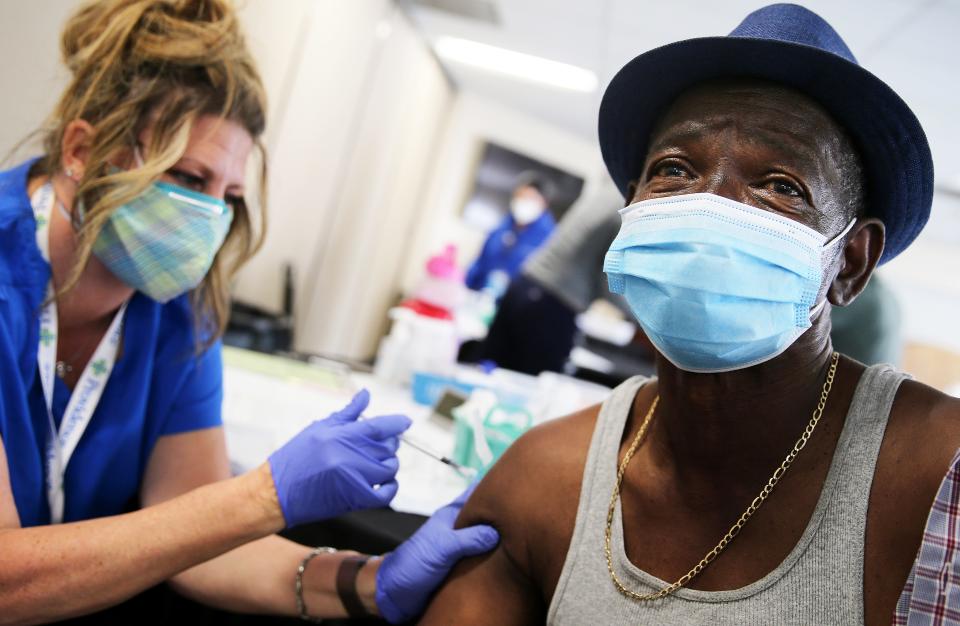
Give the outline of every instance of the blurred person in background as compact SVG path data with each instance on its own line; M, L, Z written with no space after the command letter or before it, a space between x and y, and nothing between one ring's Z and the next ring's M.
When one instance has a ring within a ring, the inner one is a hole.
M549 208L554 192L554 185L546 176L530 171L519 175L511 196L509 211L502 221L487 237L479 255L468 270L465 281L468 288L477 291L488 289L498 298L503 294L509 283L519 272L525 260L549 239L555 228L556 222Z

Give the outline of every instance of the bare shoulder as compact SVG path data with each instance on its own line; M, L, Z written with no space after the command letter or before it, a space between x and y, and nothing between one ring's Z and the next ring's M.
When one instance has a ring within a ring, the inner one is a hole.
M912 560L920 541L928 514L941 484L960 445L960 401L919 382L908 380L901 384L892 407L877 462L870 499L870 512L875 536L888 546L898 546L904 551L902 558Z
M484 478L461 513L457 526L485 523L495 526L500 531L502 548L522 573L552 589L563 563L575 523L582 477L594 428L600 409L598 405L536 427L526 433L511 446Z
M890 414L877 462L869 502L864 570L865 580L865 604L886 615L892 609L910 572L923 538L924 528L941 484L960 445L960 401L915 381L904 381L899 389Z
M950 464L960 446L960 400L914 380L906 380L901 385L891 411L884 442L883 455L888 457L886 465L911 474L916 486L929 493L932 498L942 479L950 468Z

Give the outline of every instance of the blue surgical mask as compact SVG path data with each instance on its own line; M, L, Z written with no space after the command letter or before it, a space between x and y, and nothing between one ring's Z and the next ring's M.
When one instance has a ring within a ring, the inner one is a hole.
M641 327L661 354L680 369L693 372L712 373L747 368L781 355L811 324L811 318L827 303L825 299L814 308L823 281L825 253L852 229L855 219L832 240L813 229L776 214L712 194L697 193L643 201L621 209L622 227L606 256L604 267L612 292L624 295Z
M93 245L93 253L116 276L129 286L162 303L181 295L197 286L206 275L229 230L233 215L229 206L220 199L158 180L134 199L116 208L107 220ZM82 220L83 208L81 204L79 211Z

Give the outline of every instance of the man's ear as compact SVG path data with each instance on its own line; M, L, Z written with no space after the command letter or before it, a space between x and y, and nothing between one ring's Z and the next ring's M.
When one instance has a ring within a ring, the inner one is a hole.
M827 297L832 305L843 307L853 302L866 286L882 255L885 239L885 226L878 218L861 218L853 228L840 255L840 268L827 293Z
M86 170L95 131L92 125L81 119L75 119L66 125L61 142L61 165L64 171L68 172L68 177L75 181L82 179Z

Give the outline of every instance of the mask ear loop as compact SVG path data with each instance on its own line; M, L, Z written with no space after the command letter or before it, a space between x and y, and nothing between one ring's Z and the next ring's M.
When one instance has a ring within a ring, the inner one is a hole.
M858 220L855 216L840 233L832 239L825 244L824 244L823 248L827 249L831 247L839 241L849 233Z
M856 223L858 218L854 217L840 233L822 246L824 250L829 249L848 234ZM825 296L821 301L810 310L810 319L813 319L825 306L827 302L827 297Z

